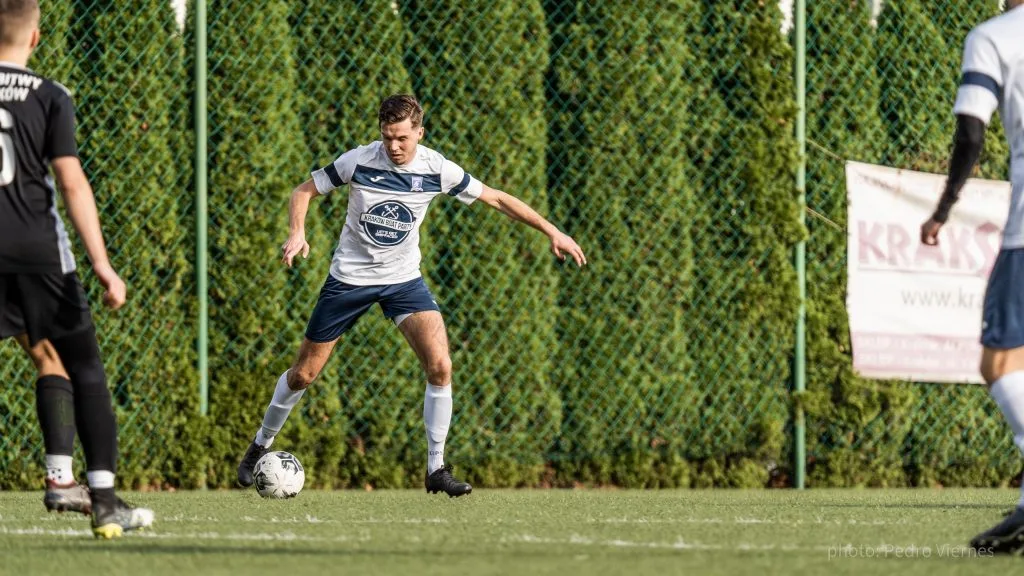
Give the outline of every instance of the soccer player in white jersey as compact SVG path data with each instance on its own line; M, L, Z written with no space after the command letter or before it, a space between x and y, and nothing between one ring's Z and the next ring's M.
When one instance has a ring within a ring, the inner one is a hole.
M290 267L296 255L308 256L309 249L304 232L304 221L310 200L344 185L350 186L347 215L328 275L310 319L295 363L279 378L261 426L238 466L238 483L245 487L253 485L253 467L266 452L305 390L320 374L339 338L375 303L398 327L421 362L427 378L423 411L427 440L426 490L430 493L443 492L454 498L472 492L470 484L456 480L442 458L453 409L451 386L452 369L445 326L438 305L420 275L419 231L429 204L437 195L448 195L468 205L477 200L547 235L554 255L563 260L568 254L579 267L587 263L583 252L575 242L522 201L502 191L488 187L437 152L418 143L423 136L422 109L413 95L396 95L383 100L378 115L381 140L348 151L293 190L290 205L290 234L283 246L283 262Z
M1011 148L1011 171L1012 197L1000 251L990 276L984 302L981 340L983 351L980 370L989 387L990 394L1011 427L1016 446L1024 452L1024 0L1008 0L1006 13L977 26L966 39L961 82L955 106L957 126L949 178L934 215L921 226L921 240L928 245L937 245L939 231L978 159L984 142L985 127L998 108ZM977 536L971 542L972 547L997 553L1010 553L1024 550L1024 492L1016 508L999 524Z

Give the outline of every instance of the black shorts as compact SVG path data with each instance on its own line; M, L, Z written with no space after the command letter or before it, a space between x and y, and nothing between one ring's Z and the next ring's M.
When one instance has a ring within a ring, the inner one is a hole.
M93 326L87 298L76 272L67 274L57 273L31 274L0 273L0 339L27 333L31 346L44 339L56 339L76 334Z

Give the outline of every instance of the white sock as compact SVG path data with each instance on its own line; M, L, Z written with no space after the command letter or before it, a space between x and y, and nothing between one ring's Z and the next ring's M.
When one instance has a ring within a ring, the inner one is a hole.
M294 391L289 388L287 382L288 370L279 377L271 402L266 410L261 429L256 434L255 443L268 449L280 431L292 410L304 394L305 389Z
M990 394L1002 412L1013 433L1014 443L1024 453L1024 371L1017 371L1005 375L990 386ZM1021 488L1022 493L1018 506L1024 509L1024 484Z
M424 411L424 421L427 434L428 456L427 470L430 474L444 465L444 451L446 438L450 425L452 414L452 397L451 386L434 386L428 383L425 390Z
M70 483L74 481L73 470L73 461L72 456L66 455L57 455L45 454L45 463L47 471L47 479L62 485Z
M115 476L113 472L100 470L102 471L87 471L87 478L89 487L93 489L110 489L114 488L114 482Z

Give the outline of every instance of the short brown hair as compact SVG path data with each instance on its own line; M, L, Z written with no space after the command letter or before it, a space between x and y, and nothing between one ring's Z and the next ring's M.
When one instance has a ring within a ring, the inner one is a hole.
M400 94L390 96L383 101L380 106L378 116L380 126L399 123L407 119L411 121L412 127L416 128L421 126L423 117L423 110L415 96L408 94Z
M39 11L38 0L0 0L0 46L17 46L22 42L26 32L38 25Z

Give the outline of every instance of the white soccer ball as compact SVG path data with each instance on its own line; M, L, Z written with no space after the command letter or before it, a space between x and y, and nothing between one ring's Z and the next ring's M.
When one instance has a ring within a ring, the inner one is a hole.
M258 493L265 498L290 498L296 496L303 488L305 476L303 467L299 461L293 454L282 451L274 451L266 454L258 461L254 469L254 482Z

